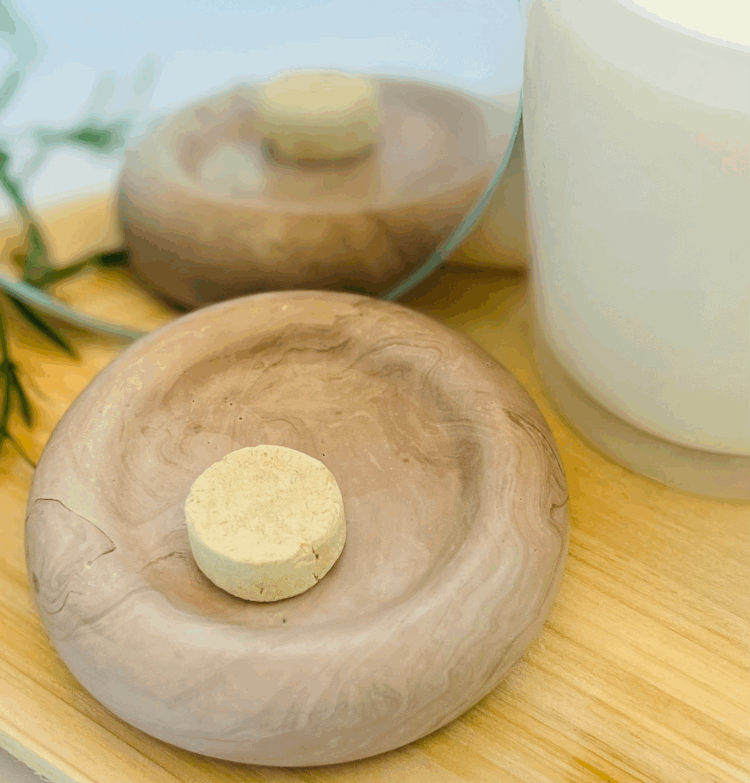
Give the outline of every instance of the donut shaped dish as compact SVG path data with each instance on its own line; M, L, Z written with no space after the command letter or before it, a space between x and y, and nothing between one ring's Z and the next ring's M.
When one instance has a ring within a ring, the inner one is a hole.
M26 532L27 568L39 614L55 648L72 673L95 698L127 722L170 744L222 759L278 766L316 765L353 760L392 749L419 738L453 720L494 688L542 627L561 580L568 539L566 482L556 448L543 416L515 379L476 344L428 317L392 303L344 293L296 291L255 295L200 309L139 340L94 379L64 415L45 448L30 492ZM292 447L323 461L336 477L343 495L349 537L341 557L319 584L296 597L268 604L247 602L219 589L201 573L191 556L184 518L184 502L195 477L232 450L261 443Z
M508 113L502 106L432 84L390 79L378 79L382 121L375 151L365 158L313 169L278 163L267 152L258 126L257 89L247 84L187 108L169 118L126 155L117 208L134 272L147 287L166 299L190 308L257 291L296 288L331 288L372 293L384 292L421 264L447 238L484 191L501 160L509 138Z

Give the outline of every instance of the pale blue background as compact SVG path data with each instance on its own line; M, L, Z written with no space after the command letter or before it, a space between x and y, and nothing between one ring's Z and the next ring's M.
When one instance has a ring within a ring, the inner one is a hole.
M487 97L516 91L522 80L522 39L517 0L379 0L373 3L345 0L134 0L120 4L89 0L12 0L17 12L23 16L35 33L43 50L30 70L19 94L0 116L0 136L14 144L14 172L31 156L28 130L36 125L69 126L93 109L109 115L125 111L137 119L136 136L147 128L148 121L211 91L244 80L266 79L283 70L301 67L331 67L346 70L409 75L456 86ZM68 150L53 153L35 175L25 170L29 196L40 205L92 184L114 182L119 165L117 155L104 158ZM157 58L157 81L142 105L133 99L133 80L147 56ZM106 105L89 105L93 89L105 74L114 78L115 85Z

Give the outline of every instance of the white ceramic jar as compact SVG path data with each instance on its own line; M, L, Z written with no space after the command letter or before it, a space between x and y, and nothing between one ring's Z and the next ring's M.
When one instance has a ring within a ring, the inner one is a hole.
M689 490L733 499L750 494L750 280L750 178L747 167L750 138L750 29L743 3L724 0L702 5L660 0L533 0L529 9L524 84L524 128L527 210L533 268L533 307L538 357L549 387L562 411L595 446L627 465L663 482Z

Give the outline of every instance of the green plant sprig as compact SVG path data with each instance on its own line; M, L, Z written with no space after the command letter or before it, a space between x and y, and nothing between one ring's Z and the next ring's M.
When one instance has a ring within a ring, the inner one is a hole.
M32 426L34 419L34 412L18 375L18 367L11 359L8 345L5 322L2 312L0 312L0 383L2 383L2 408L0 412L0 444L7 440L23 458L28 463L33 467L35 464L9 429L13 398L17 399L23 419L27 426Z
M63 268L58 268L33 262L29 268L34 270L34 281L14 282L0 278L0 292L3 296L29 324L58 348L71 357L76 358L75 350L61 332L35 308L8 291L18 291L25 298L30 297L31 292L37 293L41 302L45 297L52 303L53 313L57 317L69 315L65 319L79 326L102 332L110 326L67 309L41 290L54 283L78 273L87 267L109 267L121 265L127 262L126 254L118 252L98 255ZM9 345L7 322L0 307L0 448L7 440L31 467L36 465L10 430L10 419L16 404L26 426L31 427L35 420L35 412L23 385L19 372L19 365L13 360ZM111 327L109 334L131 340L140 336L140 332ZM25 270L29 255L18 259ZM30 290L24 291L20 286L28 286Z
M10 280L0 274L0 298L8 302L28 324L60 350L75 358L75 351L63 333L49 320L50 316L87 330L130 341L140 337L142 332L112 325L77 312L46 292L50 287L91 267L111 267L127 263L126 253L120 252L99 254L61 268L50 263L44 236L28 205L21 183L10 173L11 153L6 144L0 139L0 190L9 198L22 222L25 250L14 258L20 268L21 280ZM89 108L89 116L73 128L61 129L37 128L32 132L37 151L26 167L32 170L42 162L50 148L61 145L76 146L100 153L111 153L126 146L133 122L127 115L115 116L105 122L98 113L107 104L115 89L114 77L106 73L95 88ZM27 427L32 427L36 414L23 385L18 365L12 358L6 318L0 306L0 449L7 440L31 466L35 464L10 430L10 420L16 408ZM30 68L39 56L40 46L32 30L12 7L12 0L0 0L0 41L4 42L11 55L8 72L0 83L0 112L10 103ZM150 59L144 62L133 84L134 101L142 103L155 82L156 64Z
M133 340L141 336L141 332L105 324L66 307L44 293L44 289L89 267L109 268L127 263L127 255L123 252L100 254L62 268L55 267L47 263L41 236L31 223L26 235L30 252L16 257L26 279L16 282L0 277L0 293L34 329L69 356L76 359L76 352L64 335L45 317L25 300L29 299L45 307L47 303L52 315L89 330L103 332L121 339ZM31 466L35 464L10 431L10 418L16 404L25 424L31 428L35 419L35 412L19 376L19 365L13 360L9 346L7 322L0 307L0 448L7 440Z

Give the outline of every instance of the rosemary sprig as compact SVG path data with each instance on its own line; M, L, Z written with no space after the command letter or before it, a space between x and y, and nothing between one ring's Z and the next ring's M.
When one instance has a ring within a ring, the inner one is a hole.
M47 267L44 263L28 265L34 272L34 282L12 281L0 276L0 292L28 323L69 356L76 358L74 349L62 333L40 314L39 310L89 330L128 341L138 339L143 333L139 331L111 325L72 310L54 298L47 295L42 289L58 281L77 273L90 266L111 267L121 265L127 261L126 253L117 252L98 255L63 268ZM10 419L16 403L24 423L29 427L33 425L35 417L33 408L19 376L19 367L12 357L10 352L6 322L0 307L0 447L7 440L30 465L36 465L9 429ZM20 258L23 269L27 269L28 256Z
M10 172L11 155L9 148L0 139L0 190L8 196L24 225L25 251L15 257L21 268L21 281L14 281L0 275L0 293L35 330L72 358L76 352L64 335L48 320L49 316L88 330L130 341L141 337L141 332L109 324L77 312L45 293L49 287L92 266L109 267L125 263L126 255L120 252L100 255L60 268L50 263L42 231L34 218L25 198L22 185ZM111 153L125 146L132 127L131 117L123 115L104 121L99 114L111 97L115 87L114 77L106 73L95 89L89 108L89 117L71 129L37 129L32 133L38 153L26 164L24 171L32 170L42 162L50 148L59 145L74 145L101 153ZM12 7L11 0L0 0L0 40L4 41L11 54L9 71L0 84L0 111L10 103L39 52L39 44L31 29ZM0 449L7 440L29 464L35 465L9 429L11 417L16 405L25 425L33 426L34 411L20 378L18 365L11 358L6 320L0 307ZM156 63L147 59L136 77L130 109L131 116L138 114L148 92L155 83Z
M48 322L24 302L12 296L8 296L9 300L20 314L23 317L33 326L67 354L73 358L77 358L75 351L65 337Z
M7 440L24 459L34 468L35 464L9 429L10 418L12 411L13 398L16 397L19 403L21 414L27 426L32 426L34 419L33 410L19 378L17 365L12 361L9 351L5 320L1 311L0 314L0 384L2 384L2 404L0 412L0 444Z
M127 341L132 341L142 336L143 332L111 324L97 319L72 309L55 298L50 296L43 291L22 281L9 280L0 275L0 292L18 299L48 315L84 329L91 332ZM119 262L119 254L109 254L105 256L96 256L88 260L85 264L95 266L112 266Z

